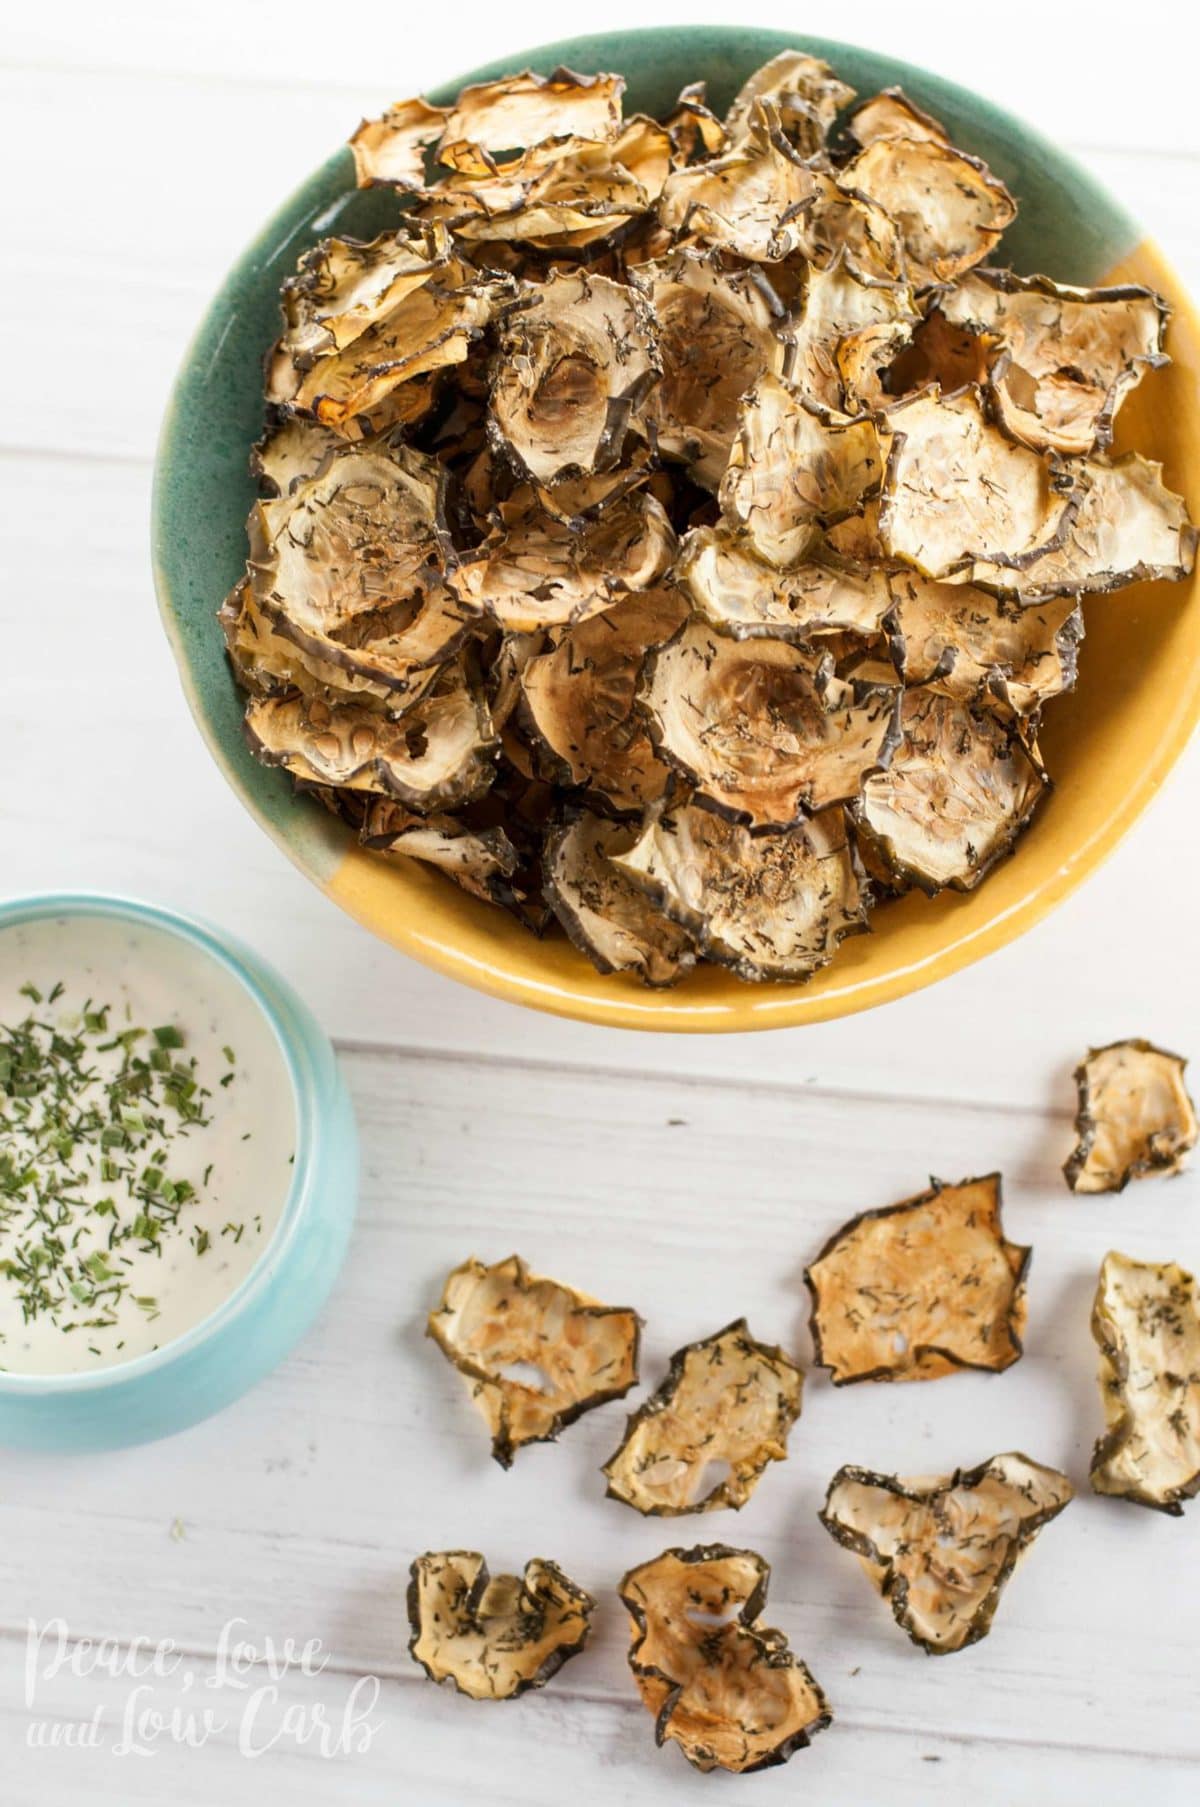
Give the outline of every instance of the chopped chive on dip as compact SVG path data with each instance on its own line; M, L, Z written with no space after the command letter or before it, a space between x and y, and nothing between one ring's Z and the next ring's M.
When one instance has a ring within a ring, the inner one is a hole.
M170 1341L214 1310L243 1280L270 1238L287 1194L295 1129L286 1074L266 1022L240 987L197 950L174 936L115 920L65 917L0 928L0 1371L60 1373L128 1360Z
M44 993L30 980L18 989L36 1007L19 1022L0 1025L0 1223L5 1233L0 1273L16 1293L25 1320L44 1316L64 1328L107 1322L130 1288L126 1256L130 1245L152 1250L191 1227L182 1221L198 1192L181 1168L183 1148L193 1127L208 1125L210 1093L187 1050L184 1032L174 1025L152 1031L152 1046L177 1052L174 1061L155 1061L146 1031L134 1025L110 1035L111 1006L90 1003L73 1019L44 1008ZM130 1294L142 1312L158 1314L154 1296ZM98 1178L103 1191L98 1198L91 1183ZM87 1226L92 1232L81 1244L80 1231Z

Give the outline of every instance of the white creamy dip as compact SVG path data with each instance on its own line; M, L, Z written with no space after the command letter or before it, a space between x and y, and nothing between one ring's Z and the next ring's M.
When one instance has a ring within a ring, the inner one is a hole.
M69 915L0 928L0 1370L45 1376L109 1367L164 1346L204 1319L239 1286L267 1249L290 1188L295 1137L294 1102L286 1067L270 1026L243 986L201 950L165 931L99 916Z

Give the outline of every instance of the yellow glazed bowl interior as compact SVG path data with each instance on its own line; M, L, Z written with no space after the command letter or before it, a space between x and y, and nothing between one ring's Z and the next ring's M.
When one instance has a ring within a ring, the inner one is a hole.
M284 774L257 766L242 743L240 700L225 661L215 612L245 557L243 524L253 496L246 455L261 426L261 357L277 330L277 288L303 249L332 231L372 234L395 215L395 201L381 192L355 193L350 155L341 150L283 207L228 278L189 351L164 424L156 475L153 543L160 605L191 707L219 763L261 824L328 894L382 939L460 981L516 1003L598 1023L651 1030L738 1031L815 1022L871 1007L942 978L1014 939L1078 886L1134 823L1182 750L1200 712L1200 582L1145 584L1086 601L1078 687L1047 709L1041 745L1056 786L1010 858L972 894L909 895L876 911L875 932L846 941L832 965L806 984L747 985L718 966L702 966L671 991L649 991L624 975L602 976L558 933L538 941L500 910L476 901L417 863L368 854L314 802L296 795ZM463 83L523 68L615 69L627 76L627 109L664 110L685 82L704 77L719 110L750 71L784 47L799 46L824 56L863 94L895 81L947 124L956 142L986 158L1018 197L1022 215L1000 246L999 261L1075 283L1138 282L1159 289L1174 308L1167 369L1149 374L1121 411L1117 444L1162 461L1167 482L1188 497L1192 519L1200 519L1200 328L1175 276L1123 212L1067 159L1017 121L971 93L921 71L852 47L767 31L696 27L609 34L528 51L448 84L434 98L448 100ZM398 68L396 94L409 91Z

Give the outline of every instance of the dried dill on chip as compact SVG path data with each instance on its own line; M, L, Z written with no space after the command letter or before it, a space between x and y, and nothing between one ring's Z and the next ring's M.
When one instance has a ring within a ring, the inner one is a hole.
M523 1575L490 1575L484 1556L470 1550L424 1553L412 1563L407 1602L411 1628L410 1653L432 1682L450 1680L457 1691L473 1699L507 1700L543 1686L585 1646L597 1602L551 1561L536 1558L527 1563Z
M636 1383L640 1322L633 1310L605 1306L581 1292L531 1272L516 1255L490 1266L471 1258L448 1275L440 1304L429 1314L428 1333L462 1376L492 1435L492 1453L501 1466L510 1467L517 1450L529 1443L554 1440L562 1429L588 1410L625 1394ZM535 1371L526 1379L509 1373L513 1367Z
M993 1174L952 1185L935 1181L927 1192L893 1206L862 1213L837 1231L804 1274L812 1299L811 1325L818 1365L829 1368L835 1385L871 1380L903 1381L933 1379L961 1370L1002 1371L1020 1359L1027 1306L1025 1284L1031 1249L1007 1241L1002 1230L1000 1174Z
M804 1663L794 1656L783 1633L760 1623L770 1578L770 1566L754 1551L715 1544L666 1551L626 1573L617 1592L630 1617L631 1641L628 1659L641 1699L654 1718L656 1744L676 1743L695 1769L750 1773L782 1764L832 1722L825 1695Z
M1092 1331L1100 1351L1100 1382L1108 1428L1096 1444L1091 1465L1091 1484L1095 1492L1123 1498L1179 1517L1185 1501L1200 1492L1200 1298L1194 1278L1177 1264L1140 1262L1113 1250L1104 1258L1093 1308Z
M604 1467L608 1494L648 1516L672 1516L744 1505L770 1463L786 1459L788 1433L801 1411L803 1371L781 1348L756 1341L741 1318L714 1335L685 1347L672 1356L667 1375L653 1395L630 1417L621 1446Z
M1184 1082L1185 1060L1137 1037L1092 1050L1074 1073L1079 1097L1076 1124L1079 1142L1063 1168L1068 1185L1077 1193L1121 1191L1130 1180L1157 1173L1171 1175L1181 1171L1200 1134L1195 1107Z
M1011 1452L946 1477L913 1479L879 1474L853 1466L842 1467L832 1481L819 1519L833 1538L858 1556L903 1631L930 1655L959 1651L987 1635L1002 1592L1016 1564L1043 1527L1062 1511L1074 1495L1066 1475Z

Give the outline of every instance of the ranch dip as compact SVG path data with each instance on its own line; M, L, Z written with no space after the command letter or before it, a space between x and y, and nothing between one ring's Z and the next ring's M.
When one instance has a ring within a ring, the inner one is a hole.
M239 1286L268 1248L290 1188L295 1137L294 1101L285 1063L267 1021L240 984L200 950L166 931L101 916L67 915L0 927L0 1371L43 1376L111 1367L166 1345L208 1316Z

